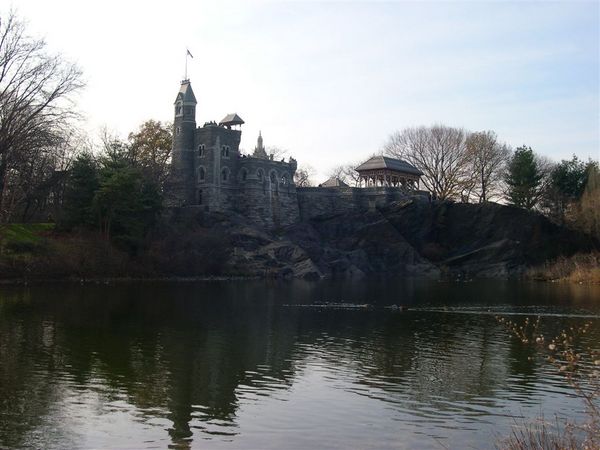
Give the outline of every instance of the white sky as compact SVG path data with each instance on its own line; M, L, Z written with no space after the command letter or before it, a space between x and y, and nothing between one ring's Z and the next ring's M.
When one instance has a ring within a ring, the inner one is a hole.
M244 119L242 149L251 150L261 129L267 146L283 147L303 165L308 164L318 170L317 182L335 165L359 161L380 149L390 132L409 126L442 123L475 131L491 129L512 146L529 145L536 151L557 160L576 154L583 158L600 158L599 41L599 2L357 2L111 1L18 0L12 3L32 34L45 37L50 47L82 66L87 84L79 103L92 134L104 125L124 137L147 119L172 120L174 99L183 75L186 46L193 54L188 71L198 102L197 123L224 118L227 113L236 112ZM0 0L0 12L5 13L12 5Z

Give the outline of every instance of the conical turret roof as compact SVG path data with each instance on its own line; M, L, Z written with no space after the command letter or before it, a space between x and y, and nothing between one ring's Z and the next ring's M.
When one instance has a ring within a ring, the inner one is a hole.
M185 103L190 103L197 104L197 102L189 80L184 80L181 82L181 86L176 98L176 102L178 101L182 101Z

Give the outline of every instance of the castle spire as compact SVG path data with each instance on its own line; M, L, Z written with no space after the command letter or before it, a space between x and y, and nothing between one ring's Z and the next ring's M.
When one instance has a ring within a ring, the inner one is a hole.
M262 149L264 150L263 144L263 140L262 135L260 129L259 131L259 135L257 141L257 147L258 149Z
M263 143L263 139L262 136L261 131L259 131L259 135L257 140L257 144L254 150L253 155L254 157L264 159L268 159Z

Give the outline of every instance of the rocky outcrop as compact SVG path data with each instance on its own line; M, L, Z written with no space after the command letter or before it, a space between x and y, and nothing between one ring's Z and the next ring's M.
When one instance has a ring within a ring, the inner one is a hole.
M598 243L588 236L554 224L540 214L513 207L491 203L479 204L412 202L408 204L395 204L381 210L382 215L402 234L419 253L445 272L470 276L507 276L521 274L526 268L564 255L568 256L578 252L587 252L597 248Z
M232 247L228 270L240 274L262 276L314 278L327 277L361 277L369 275L388 275L442 277L506 277L520 275L526 268L560 256L595 249L598 244L587 236L553 224L541 215L512 207L495 204L463 204L405 200L368 212L355 212L336 214L324 214L286 228L278 233L268 233L244 224L243 220L221 221L219 225L229 237Z

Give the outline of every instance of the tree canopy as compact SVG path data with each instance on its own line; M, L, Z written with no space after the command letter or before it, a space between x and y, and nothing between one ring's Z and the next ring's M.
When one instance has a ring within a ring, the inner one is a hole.
M543 174L539 166L534 153L531 147L523 146L517 148L512 156L508 166L506 181L508 187L507 194L507 200L513 205L528 209L534 208L537 204L542 193L541 184L543 178Z
M169 164L173 138L171 124L164 124L159 121L149 120L141 124L137 132L130 133L128 139L129 153L132 164L138 167L144 172L145 176L149 178L158 186L162 186L168 175Z
M423 172L422 182L435 198L442 199L459 199L468 175L468 155L466 149L466 141L468 134L464 129L450 127L443 125L435 125L430 127L407 128L403 130L392 134L384 146L384 152L393 157L405 160Z
M83 86L81 72L77 66L68 62L59 55L50 54L44 41L27 35L24 23L12 12L5 16L0 16L0 221L8 219L19 200L28 197L15 190L33 189L37 183L43 183L51 170L38 170L39 163L54 164L55 153L68 136L72 120L76 115L71 96ZM34 178L33 173L40 174Z

